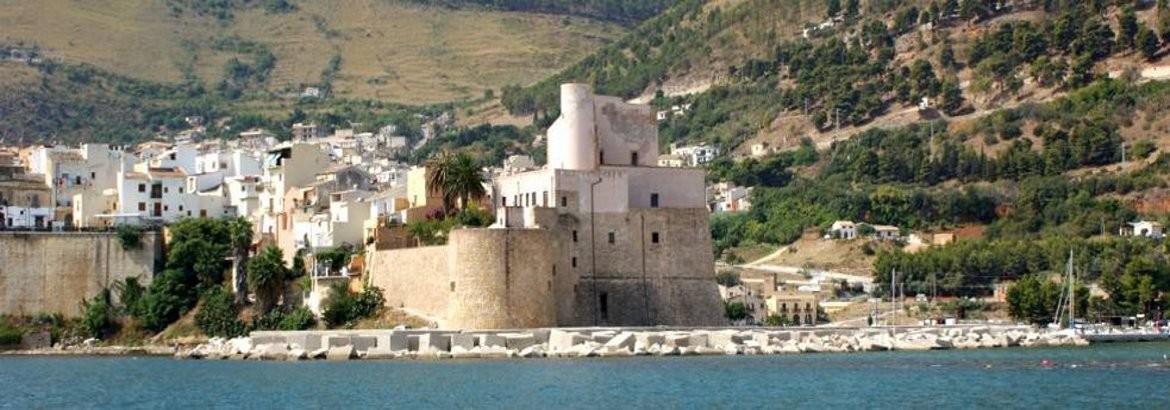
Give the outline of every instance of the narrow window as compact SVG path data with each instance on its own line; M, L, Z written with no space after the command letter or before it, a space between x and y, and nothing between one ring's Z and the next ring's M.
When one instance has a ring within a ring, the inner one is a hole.
M604 166L605 162L604 150L600 150L599 153L599 163Z
M567 197L563 196L561 198L560 204L561 202L561 207L567 207Z
M652 243L656 243L655 244L659 243L659 233L657 232L652 232L651 239L652 237Z
M145 192L145 184L139 184L138 187L138 192Z
M544 207L548 207L548 191L543 191L542 193L541 202L541 206Z
M608 320L608 297L607 293L602 292L599 296L599 307L600 315L602 320Z
M456 282L452 281L450 282L449 283L450 291L453 292L455 291L455 283Z
M609 232L607 236L608 236L608 243L613 244L615 243L615 235L613 232Z
M659 194L657 193L652 193L650 197L650 204L651 208L658 208L659 206Z
M96 174L95 172L91 172L91 179L95 179L96 178Z
M574 243L578 242L578 233L575 229L573 232L572 230L572 240Z
M571 260L571 266L575 268L576 266L577 268L577 257L572 257Z
M138 205L138 210L141 211L145 211L146 209L146 204L143 202L139 202Z
M554 264L552 268L552 275L555 277L557 273L557 266Z
M639 164L638 152L631 152L631 165L634 166L638 166Z
M507 205L507 198L505 197L501 197L501 207L506 207Z

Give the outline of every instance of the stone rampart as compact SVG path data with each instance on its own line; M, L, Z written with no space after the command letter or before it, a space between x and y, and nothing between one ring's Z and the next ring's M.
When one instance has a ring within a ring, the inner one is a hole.
M150 283L157 265L161 264L162 253L159 235L152 232L143 233L138 247L125 250L115 233L56 233L0 232L0 314L25 315L44 313L58 313L68 317L80 316L80 302L96 295L115 281L136 277L144 286Z
M450 287L452 294L447 317L448 326L458 328L516 328L556 326L557 309L554 297L553 283L554 259L552 232L544 229L464 229L452 231L449 244L453 265Z
M372 252L369 264L371 284L383 290L387 306L398 308L407 308L413 312L435 319L441 319L446 316L449 297L448 246L427 247L389 250L377 250Z

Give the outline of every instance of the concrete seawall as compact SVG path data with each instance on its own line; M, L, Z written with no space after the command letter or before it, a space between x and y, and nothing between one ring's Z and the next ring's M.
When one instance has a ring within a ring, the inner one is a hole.
M227 358L264 360L441 358L566 357L602 357L650 355L727 355L750 354L826 353L902 350L931 350L1047 346L1083 346L1090 342L1071 331L1053 331L1025 326L954 326L921 328L566 328L507 330L351 330L290 332L276 331L253 332L249 337L229 340L217 339L176 355L181 358Z

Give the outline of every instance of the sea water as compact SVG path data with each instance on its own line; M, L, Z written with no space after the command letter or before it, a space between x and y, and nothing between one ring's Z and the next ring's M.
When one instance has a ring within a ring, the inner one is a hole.
M1170 363L1163 358L1170 353L1170 343L1099 344L1090 347L760 356L652 357L597 359L528 359L500 360L296 362L181 361L168 358L118 357L0 357L0 407L17 408L411 408L908 408L1170 408Z

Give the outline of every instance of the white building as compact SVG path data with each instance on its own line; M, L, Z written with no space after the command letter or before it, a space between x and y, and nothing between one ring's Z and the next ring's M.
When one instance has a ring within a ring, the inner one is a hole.
M1144 221L1131 222L1122 227L1119 233L1122 236L1142 236L1157 239L1161 239L1164 235L1163 225L1158 222L1148 221Z
M901 237L900 233L901 229L895 226L883 225L873 225L874 233L875 238L881 240L895 240Z
M719 155L720 151L718 148L707 144L703 144L688 146L680 146L676 143L672 143L670 147L670 154L682 158L688 166L697 167L713 160Z
M851 221L840 220L833 223L829 230L829 235L834 238L846 240L850 240L856 238L857 234L857 226Z

